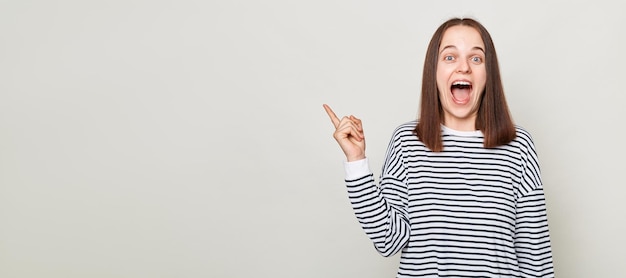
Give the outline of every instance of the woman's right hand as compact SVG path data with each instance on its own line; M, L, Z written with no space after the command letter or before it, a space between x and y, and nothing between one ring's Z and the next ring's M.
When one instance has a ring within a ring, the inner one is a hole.
M323 106L331 120L331 121L335 128L333 136L340 146L346 157L347 161L353 161L360 160L365 158L365 141L362 124L361 120L353 116L344 116L343 118L339 119L333 111L328 105L324 104Z

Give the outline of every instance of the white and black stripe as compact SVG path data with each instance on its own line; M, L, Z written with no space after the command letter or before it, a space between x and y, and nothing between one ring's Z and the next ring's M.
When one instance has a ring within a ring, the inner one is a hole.
M348 195L361 226L382 255L390 256L402 250L401 260L397 277L554 277L550 241L545 203L537 157L531 137L523 128L517 126L517 138L507 145L489 149L483 148L483 136L481 132L460 132L443 127L444 152L432 152L422 144L413 133L416 121L399 126L395 131L391 140L378 186L372 174L346 180Z

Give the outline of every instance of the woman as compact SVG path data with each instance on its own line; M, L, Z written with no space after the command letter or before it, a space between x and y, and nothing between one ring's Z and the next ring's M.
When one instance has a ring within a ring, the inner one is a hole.
M333 135L348 159L345 165L348 194L356 216L365 232L383 256L390 256L402 251L397 277L553 277L554 273L545 201L536 153L530 134L512 122L503 91L495 49L490 35L480 23L472 19L453 18L442 24L433 35L426 54L423 76L419 119L400 126L394 131L377 186L365 155L365 139L361 121L353 116L338 118L328 105L323 105L336 129Z

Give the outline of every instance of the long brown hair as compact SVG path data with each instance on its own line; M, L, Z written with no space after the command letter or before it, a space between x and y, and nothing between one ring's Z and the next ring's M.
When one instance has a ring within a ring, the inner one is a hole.
M423 72L420 108L420 114L417 125L414 131L420 140L430 149L435 152L443 151L443 142L441 132L441 125L444 121L443 112L436 81L436 75L439 49L443 35L448 28L459 25L472 27L479 32L485 45L485 63L487 75L486 86L480 98L475 127L484 133L484 148L491 148L510 143L516 136L516 131L504 94L496 52L492 39L485 27L476 20L467 18L452 18L443 23L435 32L429 44L426 54Z

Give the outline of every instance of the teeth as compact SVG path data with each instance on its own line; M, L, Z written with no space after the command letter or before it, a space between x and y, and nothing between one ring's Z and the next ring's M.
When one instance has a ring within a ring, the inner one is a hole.
M457 81L452 84L453 85L462 85L467 86L472 85L468 82L466 81Z

